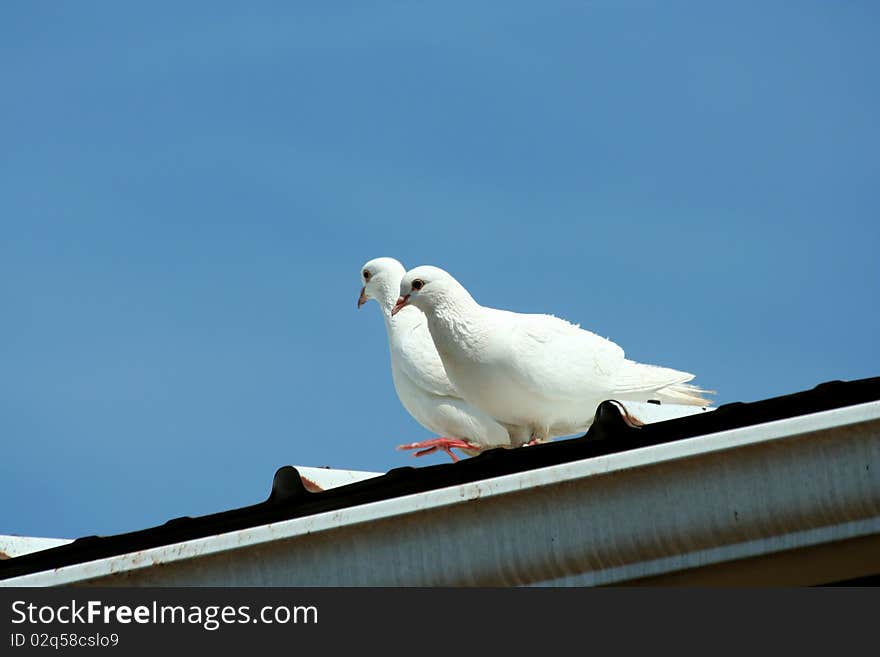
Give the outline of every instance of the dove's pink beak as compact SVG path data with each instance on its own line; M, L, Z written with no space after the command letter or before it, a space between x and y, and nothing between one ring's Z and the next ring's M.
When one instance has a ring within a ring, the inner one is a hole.
M365 287L362 287L358 301L357 306L359 308L368 301L368 297L366 295L365 291Z
M401 309L407 305L410 297L411 296L407 294L407 295L399 297L395 305L391 311L391 317L398 313Z

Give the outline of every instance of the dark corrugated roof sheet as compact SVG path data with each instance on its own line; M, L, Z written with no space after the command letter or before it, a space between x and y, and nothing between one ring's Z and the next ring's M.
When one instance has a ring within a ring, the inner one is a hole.
M470 482L634 449L872 401L880 400L880 377L849 382L836 381L822 384L811 390L756 402L727 404L710 413L704 413L634 428L625 423L615 403L605 402L597 409L595 422L584 436L515 450L495 449L458 462L417 468L409 467L397 468L382 476L320 492L308 492L294 467L284 466L276 472L269 498L258 504L205 516L175 518L157 527L111 536L91 536L78 539L69 544L0 561L0 579L31 573L285 520Z

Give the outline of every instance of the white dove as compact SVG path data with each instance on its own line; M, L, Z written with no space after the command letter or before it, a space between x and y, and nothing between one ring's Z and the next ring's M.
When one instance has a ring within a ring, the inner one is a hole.
M472 455L485 448L513 446L507 429L485 413L470 406L462 400L447 377L428 330L425 315L414 308L404 309L392 318L391 314L405 269L401 263L392 258L383 257L371 260L361 268L362 289L358 302L359 308L370 299L376 299L384 317L389 346L393 384L404 408L423 426L442 437L417 443L402 445L398 449L416 449L415 457L441 449L455 461L459 460L450 448L458 448Z
M463 399L509 428L514 445L544 442L550 437L580 432L591 424L598 405L605 400L647 401L651 399L686 405L707 405L711 402L701 395L711 392L686 383L694 378L693 374L627 360L622 349L615 343L557 317L539 314L522 314L481 306L455 278L438 267L420 266L406 273L400 285L400 296L391 312L392 317L414 305L426 315L430 333L449 379Z

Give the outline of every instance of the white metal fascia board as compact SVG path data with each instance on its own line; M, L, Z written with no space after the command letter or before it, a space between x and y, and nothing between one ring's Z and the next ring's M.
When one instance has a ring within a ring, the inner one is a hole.
M783 539L827 527L839 527L829 535L839 540L848 530L876 532L880 511L880 401L861 404L371 503L13 578L0 583L9 586L87 583L105 585L457 585L528 584L557 582L608 583L721 560L745 557L761 541L776 538L781 549L797 546L797 539Z

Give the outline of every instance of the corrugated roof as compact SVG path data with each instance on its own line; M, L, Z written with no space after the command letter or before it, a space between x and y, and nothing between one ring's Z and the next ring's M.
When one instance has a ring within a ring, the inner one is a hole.
M287 465L277 470L269 498L259 504L206 516L177 518L157 527L106 537L85 537L68 544L0 562L0 580L8 578L216 535L414 494L608 455L820 412L880 400L880 381L880 377L849 382L828 382L808 391L757 402L727 404L712 412L632 428L623 421L616 406L608 401L599 407L594 424L584 436L516 450L494 450L459 462L418 468L406 467L393 470L384 475L321 492L308 492L297 470Z

